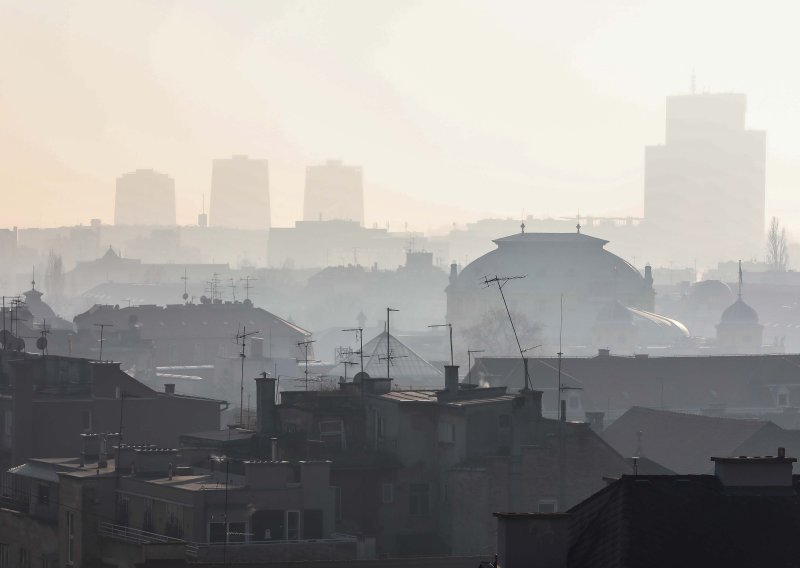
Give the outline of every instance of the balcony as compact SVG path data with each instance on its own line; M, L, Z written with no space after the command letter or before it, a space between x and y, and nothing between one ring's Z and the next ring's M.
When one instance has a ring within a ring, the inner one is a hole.
M100 536L132 544L187 544L182 539L150 532L126 526L109 523L100 523L98 531Z
M237 543L189 543L186 548L187 556L190 561L201 563L256 563L279 562L304 562L330 560L356 560L359 556L359 552L364 548L356 537L345 535L335 535L335 538L327 539L297 540L292 541L284 540Z

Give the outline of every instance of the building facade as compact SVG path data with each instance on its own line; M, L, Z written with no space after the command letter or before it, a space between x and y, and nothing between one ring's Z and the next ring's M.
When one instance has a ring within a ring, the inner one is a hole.
M340 160L329 160L325 164L307 167L304 198L304 211L303 220L308 221L317 221L338 220L353 221L363 225L364 219L363 180L361 167L345 165Z
M745 125L746 97L742 94L721 94L703 93L667 97L666 106L666 133L664 145L648 146L645 152L645 191L644 200L645 224L649 232L660 235L660 243L673 255L668 258L692 260L685 252L691 250L696 262L715 262L720 259L761 257L764 248L765 216L766 132L747 129Z
M244 155L235 155L229 159L217 159L213 160L210 205L210 223L212 227L223 227L250 230L269 230L271 221L269 187L269 166L267 160L250 158Z
M116 185L115 213L114 220L115 225L157 225L172 226L176 225L176 214L175 181L169 176L151 169L140 169L133 172L127 173L117 178Z

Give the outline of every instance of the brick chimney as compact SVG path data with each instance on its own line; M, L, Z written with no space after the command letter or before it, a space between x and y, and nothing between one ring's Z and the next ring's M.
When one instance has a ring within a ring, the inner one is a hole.
M256 378L257 428L258 435L270 435L276 433L276 406L275 402L276 390L276 379L267 376L267 373L262 373L262 376Z
M493 513L498 520L497 541L498 566L505 568L565 568L567 564L569 515L562 513Z

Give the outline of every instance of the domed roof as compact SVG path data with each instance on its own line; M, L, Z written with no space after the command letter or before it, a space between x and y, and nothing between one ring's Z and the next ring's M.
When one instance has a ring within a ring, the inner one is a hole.
M615 300L601 309L598 314L596 320L599 323L633 323L633 316L630 310L619 301Z
M577 233L520 233L494 240L498 248L483 255L472 262L462 270L448 288L448 293L481 290L484 277L499 275L527 275L528 279L514 289L540 293L567 294L573 291L599 298L613 296L615 289L622 298L641 294L644 284L644 277L632 265L604 248L608 241Z
M729 306L734 297L733 292L727 284L719 280L704 280L692 284L689 290L687 297L688 303L694 307L703 306L707 308L714 308L721 309L725 306Z
M758 323L759 319L757 312L739 297L739 298L722 313L721 319L721 323Z

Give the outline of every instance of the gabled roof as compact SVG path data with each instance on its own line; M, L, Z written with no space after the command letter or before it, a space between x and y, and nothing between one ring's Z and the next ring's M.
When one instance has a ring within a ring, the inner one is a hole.
M625 457L644 456L679 474L697 474L710 472L713 468L708 456L725 456L739 455L740 449L758 435L764 446L755 455L775 454L779 443L766 445L773 434L777 436L782 429L768 421L714 417L638 407L633 407L608 427L601 436Z
M418 354L391 334L388 341L388 350L392 358L389 364L391 377L394 385L424 387L444 387L444 376L443 372L424 359ZM387 370L387 332L384 331L363 346L364 356L364 371L373 378L386 378ZM331 377L345 376L344 363L340 363L327 373ZM348 360L353 363L360 363L359 355L353 353ZM348 372L348 376L353 376L358 370L358 365L352 365Z

